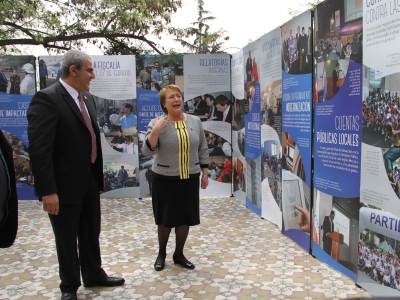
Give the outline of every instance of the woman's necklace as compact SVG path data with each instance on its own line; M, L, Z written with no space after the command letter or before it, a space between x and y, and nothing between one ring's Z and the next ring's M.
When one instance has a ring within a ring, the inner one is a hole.
M169 122L173 123L181 121L183 122L184 120L184 113L181 113L181 119L176 121L174 121L170 119L169 115L167 115L168 121L171 121Z

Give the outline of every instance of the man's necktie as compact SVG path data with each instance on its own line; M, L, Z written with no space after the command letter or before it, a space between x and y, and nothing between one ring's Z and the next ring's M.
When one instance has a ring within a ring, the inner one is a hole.
M84 119L88 129L89 129L91 136L91 143L92 147L91 154L91 162L94 163L97 157L97 150L95 133L94 132L90 118L87 111L86 110L82 95L80 92L78 95L78 97L80 109L82 113Z

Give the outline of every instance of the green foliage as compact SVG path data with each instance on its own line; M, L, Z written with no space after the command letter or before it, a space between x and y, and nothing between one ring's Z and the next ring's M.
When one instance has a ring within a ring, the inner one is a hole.
M214 32L210 32L210 26L206 23L216 19L212 16L205 16L210 14L210 12L204 9L204 0L197 0L198 17L196 22L190 23L194 26L183 29L176 29L176 34L177 38L175 40L179 42L182 46L186 48L192 53L200 54L215 53L225 53L222 48L224 42L220 39L226 40L230 40L228 36L226 36L226 31L222 29ZM194 41L189 43L186 39L194 36Z
M145 48L160 52L157 48L155 43L145 37L151 33L157 36L166 31L174 33L175 29L170 26L171 15L181 7L181 0L72 0L68 1L50 0L1 0L0 5L0 30L0 49L9 50L15 45L42 45L48 49L52 49L59 52L74 47L80 47L83 42L93 43L103 50L121 54L130 50L124 49L132 47L138 50Z
M301 5L300 4L301 8L298 9L288 8L288 14L293 18L302 13L303 11L308 10L315 10L316 6L320 3L324 1L325 0L313 0Z

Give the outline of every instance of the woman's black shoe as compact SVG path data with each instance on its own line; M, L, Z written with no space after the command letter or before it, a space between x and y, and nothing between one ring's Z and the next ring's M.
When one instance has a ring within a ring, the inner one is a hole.
M195 269L195 265L193 264L189 261L183 256L180 258L176 258L174 255L173 258L174 264L180 265L184 268L191 269Z
M160 254L157 258L155 263L154 264L154 268L156 271L160 271L164 269L165 263L165 257L161 257Z

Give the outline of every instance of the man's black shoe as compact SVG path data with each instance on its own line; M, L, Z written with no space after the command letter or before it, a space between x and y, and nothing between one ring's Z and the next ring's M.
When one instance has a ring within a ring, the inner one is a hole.
M61 300L77 300L77 296L75 292L74 293L62 292Z
M125 281L124 278L116 277L108 277L108 276L104 278L93 283L84 283L84 286L87 287L101 286L110 287L123 285Z

